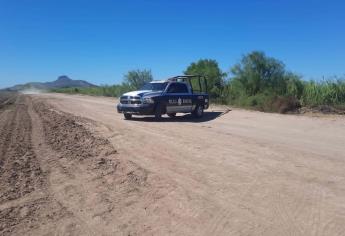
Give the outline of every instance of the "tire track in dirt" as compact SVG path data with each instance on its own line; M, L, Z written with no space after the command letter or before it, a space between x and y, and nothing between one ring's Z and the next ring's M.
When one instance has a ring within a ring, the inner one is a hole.
M54 221L63 214L62 209L52 201L46 193L46 175L42 171L35 152L34 152L31 139L32 125L31 119L29 115L26 100L23 96L19 96L16 100L14 106L6 106L6 111L0 114L8 116L1 125L3 133L0 144L1 152L1 157L0 200L0 235L24 234L29 235L43 224Z
M302 232L303 231L300 226L299 224L296 224L296 220L292 214L291 209L287 208L290 206L285 204L287 204L283 198L283 195L281 191L278 191L276 194L275 201L272 202L275 208L274 212L276 217L275 218L276 224L281 226L281 230L282 230L286 231L285 235L303 235Z
M230 206L224 206L224 208L220 212L216 214L216 216L211 219L210 222L205 230L205 236L208 235L221 235L223 234L226 227L230 220L233 213L234 206L228 207ZM249 183L247 188L240 194L239 199L241 199L242 204L243 203L245 202L245 198L250 192L254 190L258 183L258 178L256 178L251 182Z
M15 118L17 115L18 110L13 108L15 107L13 106L6 106L7 110L3 105L0 110L0 116L1 114L0 121L0 129L1 133L0 140L0 175L1 175L4 164L5 159L5 155L8 150L12 137L12 132L14 128L15 124Z

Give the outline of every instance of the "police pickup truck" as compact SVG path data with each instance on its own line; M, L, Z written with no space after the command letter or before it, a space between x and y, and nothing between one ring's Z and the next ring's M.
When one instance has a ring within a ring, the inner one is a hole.
M117 106L117 110L119 113L123 113L125 119L131 119L133 115L154 115L156 119L160 119L163 114L166 114L170 117L175 117L177 113L192 113L194 117L198 118L202 117L205 109L208 109L209 105L209 97L207 93L207 82L205 76L193 75L186 75L182 76L178 76L160 81L153 81L144 85L140 90L126 93L120 97L120 102Z

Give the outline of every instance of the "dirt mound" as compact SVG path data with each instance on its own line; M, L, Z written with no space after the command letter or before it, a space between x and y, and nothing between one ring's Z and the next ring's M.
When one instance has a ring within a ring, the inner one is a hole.
M86 128L86 124L94 121L85 119L55 110L42 102L34 103L34 108L35 110L41 118L44 131L45 139L51 148L59 154L61 158L66 158L75 161L80 161L88 159L92 164L92 169L101 169L106 172L101 173L113 173L117 172L121 175L125 174L125 179L121 182L132 182L138 185L143 185L147 177L147 172L135 164L129 161L124 161L119 159L116 154L117 152L107 139L101 137L97 137Z
M276 97L276 99L273 103L273 109L277 111L282 114L284 114L290 112L296 112L301 106L301 105L297 99L293 97Z
M51 228L47 231L54 232L54 221L61 219L63 217L68 217L68 212L62 207L53 199L47 196L36 199L29 200L19 204L0 210L0 235L33 235L36 233L31 233L32 231L39 230L40 224L50 224Z
M16 92L0 91L0 110L6 107L7 106L14 104L14 103L16 99L17 94Z
M78 117L74 117L57 111L49 107L43 103L38 103L34 105L34 110L38 113L42 120L42 122L45 132L46 141L54 150L58 151L63 157L80 160L82 159L104 155L108 156L116 153L116 150L110 145L108 140L101 138L95 136L83 126L83 122L88 122Z
M1 134L0 139L0 151L1 155L0 160L0 184L1 188L0 195L0 204L6 201L15 199L22 197L40 187L43 183L42 171L38 162L31 143L31 132L32 130L30 118L27 111L27 105L23 104L23 98L19 98L15 103L20 104L14 108L9 109L0 125Z
M6 112L1 113L0 122L0 128L1 132L0 141L0 235L24 234L28 234L27 229L35 230L43 222L53 221L57 216L65 214L64 210L51 197L47 192L47 177L41 168L39 161L32 144L32 123L28 111L28 106L23 96L13 99L14 106L5 106Z
M149 172L132 162L120 159L116 151L109 141L92 133L87 127L92 121L58 111L41 101L32 102L31 98L20 95L15 100L13 106L6 106L0 116L0 235L49 235L53 234L64 235L68 234L77 235L93 234L97 234L93 229L98 228L97 232L107 232L118 233L120 225L114 226L114 217L119 217L117 221L124 225L129 225L138 220L136 214L130 214L124 219L123 215L118 215L118 211L125 212L130 210L132 205L140 201L143 193L149 185L147 180ZM105 230L107 226L104 222L109 222L109 229Z

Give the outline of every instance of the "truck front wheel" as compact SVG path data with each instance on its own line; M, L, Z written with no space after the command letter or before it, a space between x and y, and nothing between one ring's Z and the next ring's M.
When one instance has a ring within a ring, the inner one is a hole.
M194 117L199 118L201 118L203 116L204 112L204 107L201 105L197 105L197 106L193 112L194 113L192 113Z
M127 121L128 120L132 118L132 114L128 113L124 113L124 117Z
M162 115L162 106L159 102L156 106L155 111L155 119L160 120Z

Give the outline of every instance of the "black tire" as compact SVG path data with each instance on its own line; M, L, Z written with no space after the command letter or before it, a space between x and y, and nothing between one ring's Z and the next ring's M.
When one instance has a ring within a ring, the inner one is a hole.
M126 113L123 114L125 119L128 120L130 120L132 118L132 114Z
M193 114L193 116L197 118L201 118L203 116L204 112L204 107L201 105L197 105L195 109L192 114Z
M156 106L155 111L155 118L156 120L160 120L162 116L162 106L159 102Z
M167 115L171 118L172 118L176 117L176 113L168 113Z

